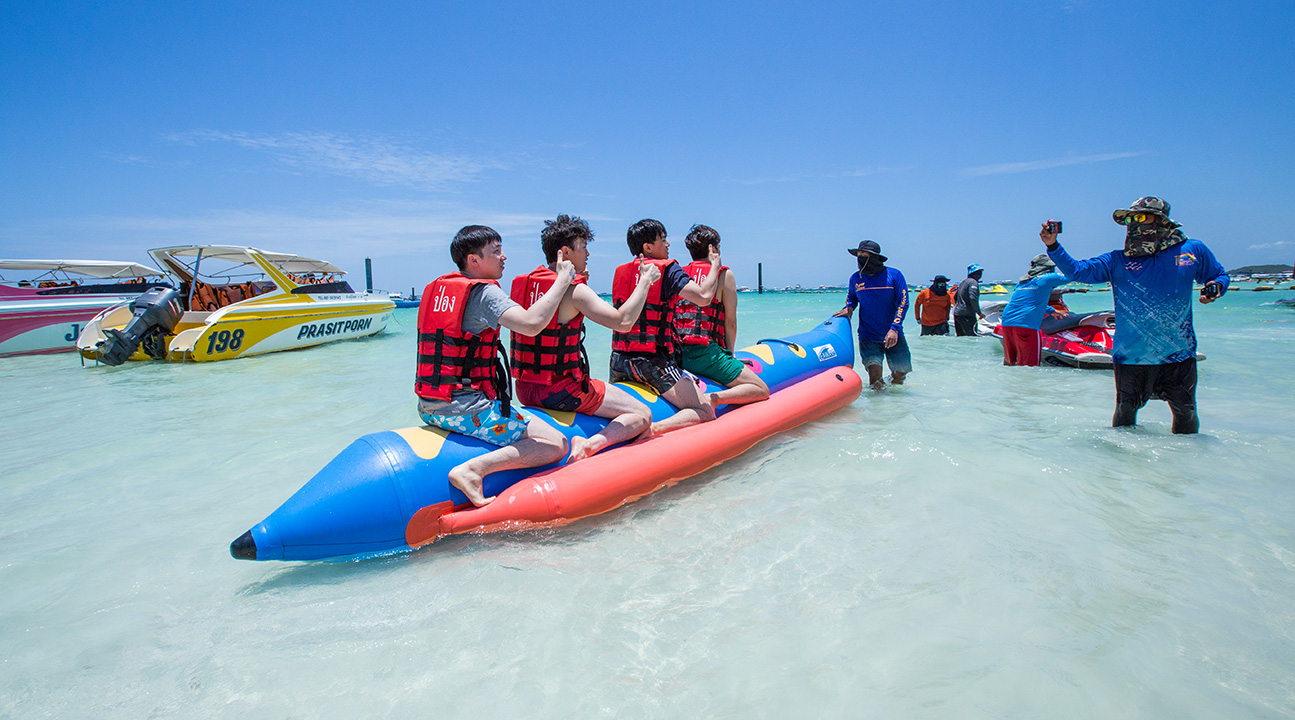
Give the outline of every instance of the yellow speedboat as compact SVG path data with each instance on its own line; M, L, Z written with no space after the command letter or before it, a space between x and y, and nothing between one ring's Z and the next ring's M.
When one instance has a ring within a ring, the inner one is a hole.
M149 250L159 267L175 280L175 288L154 288L136 299L104 310L87 324L76 343L82 357L117 366L128 360L209 361L308 347L333 341L373 335L384 330L395 308L386 292L355 292L343 278L346 272L326 262L291 254L271 252L242 246L190 245Z

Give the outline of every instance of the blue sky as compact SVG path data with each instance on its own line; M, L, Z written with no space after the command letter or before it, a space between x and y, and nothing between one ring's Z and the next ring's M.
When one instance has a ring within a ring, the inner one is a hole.
M751 286L762 261L767 286L842 284L854 266L844 249L873 238L913 284L940 272L958 278L973 260L986 266L986 280L1016 278L1039 249L1037 223L1050 217L1065 221L1063 241L1076 255L1091 256L1123 243L1109 212L1149 193L1165 197L1188 234L1206 241L1225 266L1294 261L1295 98L1292 3L1069 2L943 3L506 3L5 3L0 6L0 256L147 260L146 248L190 242L244 244L330 259L363 284L363 257L373 257L377 287L406 290L450 269L447 242L462 224L489 224L504 234L509 276L539 264L542 220L566 212L591 221L593 287L607 290L613 266L628 259L624 229L645 216L664 221L680 259L687 228L700 221L721 231L725 261Z

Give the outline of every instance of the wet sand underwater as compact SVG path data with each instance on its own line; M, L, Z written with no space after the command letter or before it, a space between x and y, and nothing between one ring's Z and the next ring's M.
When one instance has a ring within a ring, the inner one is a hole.
M557 529L451 538L414 553L361 562L255 563L231 560L227 544L274 509L360 434L417 424L412 391L414 310L400 310L380 337L221 363L83 369L74 354L0 360L0 544L0 716L11 717L830 717L1283 717L1295 715L1295 442L1295 311L1272 303L1295 292L1235 292L1195 313L1200 347L1200 436L1172 436L1165 403L1149 404L1135 429L1110 429L1114 390L1110 372L1004 367L993 338L920 337L911 316L906 327L915 366L906 386L864 395L841 412L760 444L742 457L608 514ZM842 307L843 294L743 295L739 345L798 332ZM594 371L605 374L609 332L591 327L588 340ZM1110 309L1109 292L1066 297L1075 311Z

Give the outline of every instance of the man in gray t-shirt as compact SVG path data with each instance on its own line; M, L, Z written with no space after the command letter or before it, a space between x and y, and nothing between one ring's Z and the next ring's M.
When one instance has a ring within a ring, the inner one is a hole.
M481 284L474 287L470 293L464 310L463 321L463 332L478 335L485 329L499 329L499 318L510 308L521 307L498 286L489 284ZM431 415L475 415L491 407L492 401L484 392L473 388L453 390L451 400L445 401L419 397L419 413Z
M568 439L558 430L543 421L525 416L511 407L506 413L499 399L491 399L484 391L472 388L454 388L448 400L427 397L468 378L454 375L444 379L434 373L434 378L418 379L420 415L426 424L496 445L495 449L472 458L449 470L448 481L476 506L483 506L495 498L485 496L484 477L499 470L535 467L560 460L568 452ZM476 334L502 326L532 338L549 324L559 307L560 301L576 275L573 264L563 256L555 265L556 279L550 291L526 309L510 299L496 283L503 275L505 258L499 234L486 226L466 226L456 235L449 248L459 273L440 277L425 289L424 298L446 297L432 292L439 283L461 284L463 278L479 281L468 292L459 321L463 334ZM421 339L424 332L430 332L433 324L423 325L426 318L443 318L443 311L431 311L426 299L419 312L419 367L435 364L434 358L450 356L448 344ZM495 383L510 383L511 377L491 377Z
M953 312L955 328L956 336L978 336L976 329L976 319L984 317L979 304L979 284L984 271L979 264L973 263L968 268L968 276L957 286L955 294L955 304Z

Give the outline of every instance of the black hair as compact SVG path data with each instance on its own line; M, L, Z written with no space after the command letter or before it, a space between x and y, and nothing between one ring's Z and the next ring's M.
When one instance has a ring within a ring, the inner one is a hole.
M654 242L667 235L664 225L655 219L643 219L631 226L627 232L627 242L631 254L637 256L643 253L643 245Z
M479 225L469 225L460 229L450 244L450 250L451 258L460 270L464 269L468 255L473 254L480 255L485 247L494 242L502 242L500 235L490 227Z
M593 240L594 236L587 222L577 216L570 216L563 214L558 216L553 220L546 220L544 228L541 232L542 247L547 263L551 264L557 261L560 249L564 247L572 247L577 240L583 238L587 243Z
M685 245L694 260L708 260L708 252L711 245L718 246L721 241L719 233L711 227L700 224L694 224L685 239Z

